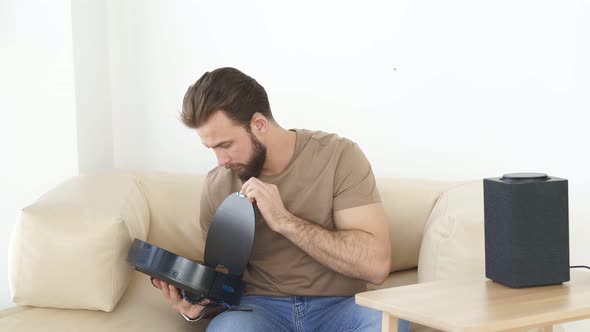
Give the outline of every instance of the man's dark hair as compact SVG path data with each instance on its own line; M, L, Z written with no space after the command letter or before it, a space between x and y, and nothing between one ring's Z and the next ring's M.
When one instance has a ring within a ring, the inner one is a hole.
M211 115L218 111L223 111L230 119L243 126L250 132L249 124L255 112L259 112L269 120L273 119L266 91L256 80L234 68L225 67L216 69L211 72L207 72L200 77L197 82L189 87L184 97L180 119L188 128L198 128L208 120Z

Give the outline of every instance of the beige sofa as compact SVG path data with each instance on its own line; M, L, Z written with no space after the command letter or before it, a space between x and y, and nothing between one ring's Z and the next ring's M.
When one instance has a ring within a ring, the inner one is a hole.
M151 286L148 277L129 268L124 259L133 237L143 239L181 255L194 259L202 259L204 247L198 224L199 204L203 176L195 175L115 170L96 174L74 177L51 190L23 211L12 235L9 266L11 294L16 307L0 311L0 331L199 331L205 329L207 322L186 323L164 300L159 291ZM392 249L392 273L382 285L368 285L369 289L391 287L451 277L457 274L483 274L483 210L481 182L441 182L437 181L377 178L377 182L389 217Z

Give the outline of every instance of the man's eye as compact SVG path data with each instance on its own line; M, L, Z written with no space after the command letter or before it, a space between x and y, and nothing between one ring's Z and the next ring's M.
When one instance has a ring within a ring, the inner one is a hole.
M231 144L225 144L221 146L222 148L227 149L231 147Z

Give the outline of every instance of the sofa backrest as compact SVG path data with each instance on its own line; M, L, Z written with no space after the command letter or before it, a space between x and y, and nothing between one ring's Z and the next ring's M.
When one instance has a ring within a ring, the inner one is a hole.
M204 248L199 222L200 204L200 198L205 176L191 174L152 172L137 172L140 187L146 198L150 212L150 228L147 241L167 250L191 259L201 261L203 260Z
M163 248L194 260L202 260L204 245L199 226L199 202L204 179L203 175L176 174L122 170L111 170L103 172L74 177L50 190L30 206L24 209L11 237L9 256L10 286L13 300L16 304L60 308L112 311L129 283L132 270L125 261L128 249L134 237L151 242ZM421 180L377 179L385 210L389 217L392 248L392 271L416 267L426 221L439 197L452 183Z
M199 225L199 201L204 179L203 175L151 172L137 173L141 188L146 197L150 212L150 229L148 237L148 241L176 253L195 260L202 260L204 247ZM438 198L443 191L455 184L451 182L443 182L427 180L378 178L377 183L385 209L390 221L390 232L392 256L392 272L405 269L416 267L418 263L418 258L424 226Z

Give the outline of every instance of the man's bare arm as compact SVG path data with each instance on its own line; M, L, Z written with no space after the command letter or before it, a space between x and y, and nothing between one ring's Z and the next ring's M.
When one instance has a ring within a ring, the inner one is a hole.
M329 230L308 221L289 215L281 228L281 233L316 260L331 269L349 277L368 281L377 284L382 283L390 272L390 245L387 218L381 203L376 203L338 211L333 215L337 230Z
M308 221L298 218L285 209L277 186L265 183L256 178L251 178L243 184L241 192L251 201L256 203L268 226L274 231L282 234L320 263L340 273L353 278L361 279L378 284L382 283L389 273L390 267L390 247L387 217L381 203L377 203L341 210L334 213L334 221L337 230L329 230Z

